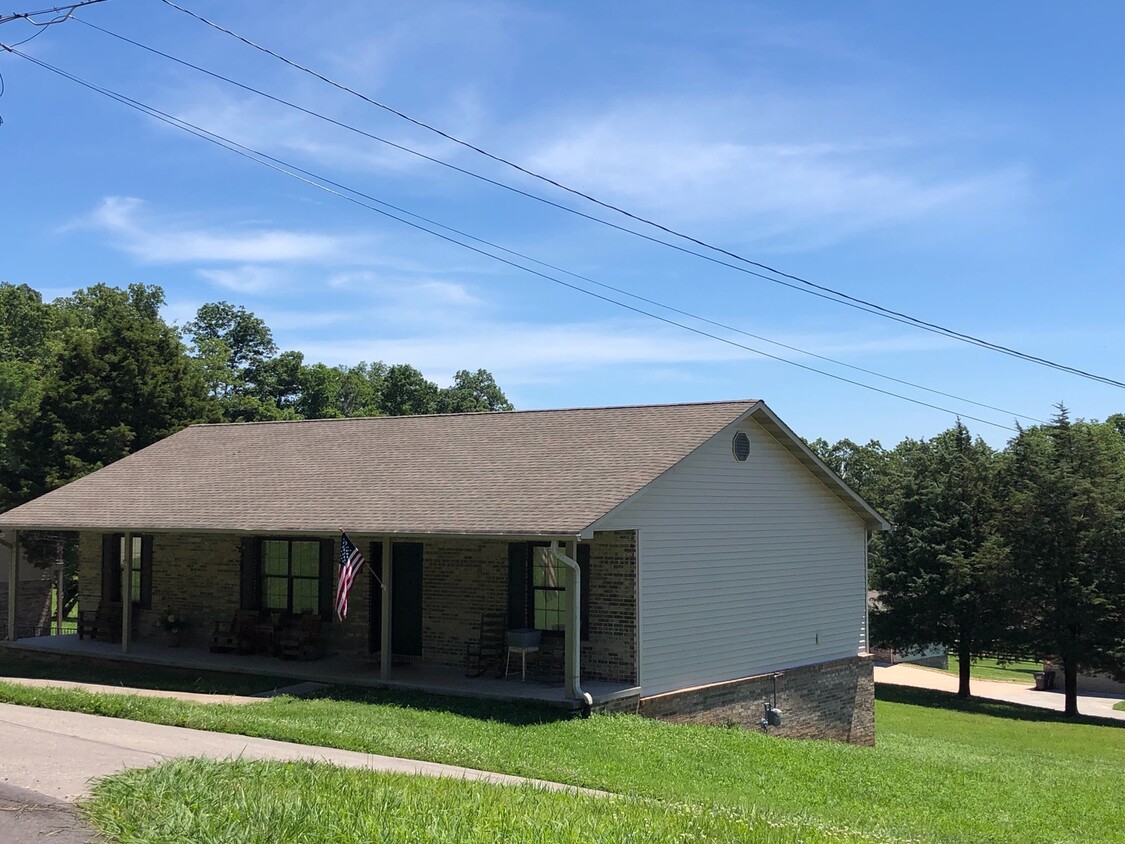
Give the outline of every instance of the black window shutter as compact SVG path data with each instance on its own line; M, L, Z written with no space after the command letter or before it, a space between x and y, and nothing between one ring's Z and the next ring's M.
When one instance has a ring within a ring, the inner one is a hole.
M322 620L327 621L331 620L335 603L334 598L334 539L321 539L320 543L319 596L319 609Z
M152 601L152 572L153 550L153 536L142 536L141 541L140 601L139 606L144 609L150 609Z
M247 537L242 539L241 546L240 591L240 608L244 610L259 610L261 605L260 574L260 544L257 538Z
M102 534L102 560L101 601L106 602L121 602L121 595L120 546L121 534Z
M508 628L519 629L528 627L527 616L527 608L529 599L528 586L528 545L524 542L510 542L509 547L508 604Z
M580 637L584 641L589 639L590 580L590 568L591 550L589 544L579 544L577 548L577 562L579 566L581 576L580 595L580 628L581 626Z

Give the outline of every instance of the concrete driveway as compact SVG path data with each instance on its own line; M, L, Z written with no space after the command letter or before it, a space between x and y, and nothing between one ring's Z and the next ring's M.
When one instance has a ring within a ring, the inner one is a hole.
M85 714L0 704L0 843L45 841L54 844L81 844L99 839L74 814L71 804L88 794L94 780L131 768L144 768L175 757L202 757L216 759L308 760L361 769L484 781L501 784L533 784L546 789L598 793L559 784L446 765L248 737L165 726Z
M970 682L972 697L1003 701L1059 711L1066 709L1062 690L1038 691L1020 683L974 679ZM958 676L938 670L900 663L893 665L876 665L874 670L875 682L952 692L956 692L958 688ZM1087 695L1080 695L1077 700L1080 714L1125 721L1125 711L1116 711L1112 707L1122 699L1115 697Z
M175 757L236 758L290 761L295 760L317 761L352 768L485 781L502 784L533 784L546 789L575 791L574 787L460 767L234 735L224 734L76 713L0 704L0 783L27 789L70 803L89 793L91 780L130 768L147 767Z

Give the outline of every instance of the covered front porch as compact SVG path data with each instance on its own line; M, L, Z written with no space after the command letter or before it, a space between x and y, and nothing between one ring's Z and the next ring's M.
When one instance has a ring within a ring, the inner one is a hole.
M385 678L381 677L378 658L339 655L308 662L288 662L265 655L247 655L212 653L206 648L189 646L173 648L148 641L133 641L128 653L122 653L120 643L79 639L77 635L39 637L0 643L0 653L52 654L62 657L102 660L121 667L121 683L128 686L128 665L133 664L156 665L207 671L289 678L295 684L303 682L419 691L425 693L506 701L543 703L570 709L578 708L579 702L568 696L563 684L523 680L516 672L506 679L487 675L475 678L465 676L464 671L448 666L429 664L393 665ZM639 695L639 687L623 683L583 681L583 690L590 694L596 707ZM0 677L4 672L0 655Z

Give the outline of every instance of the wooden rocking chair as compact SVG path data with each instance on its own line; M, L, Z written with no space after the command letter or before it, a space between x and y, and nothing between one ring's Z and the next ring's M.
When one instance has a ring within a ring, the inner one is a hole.
M303 613L293 625L284 629L280 635L280 655L282 659L296 659L303 660L320 658L322 654L321 631L321 616L311 613Z
M466 642L465 672L467 677L480 677L493 668L499 677L503 667L503 659L505 652L505 639L507 620L503 613L486 613L481 614L478 640Z

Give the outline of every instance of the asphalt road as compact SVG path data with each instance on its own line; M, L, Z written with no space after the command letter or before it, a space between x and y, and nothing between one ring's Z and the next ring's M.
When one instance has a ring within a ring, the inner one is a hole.
M85 844L101 840L84 822L77 814L73 806L40 793L0 783L0 844Z

